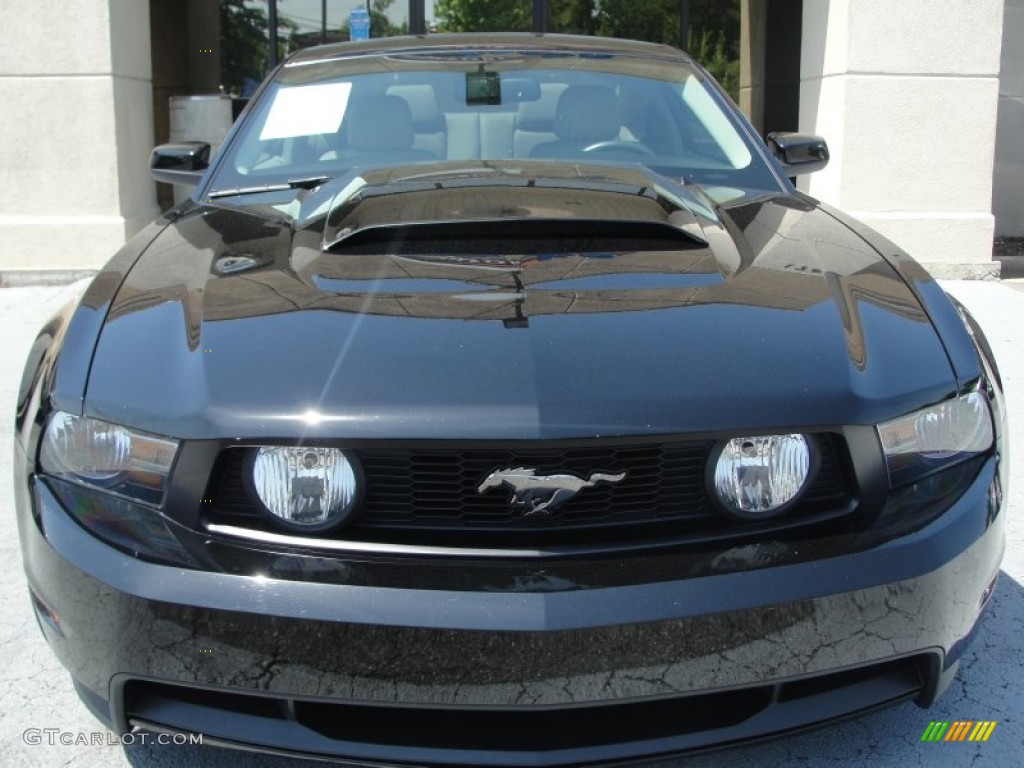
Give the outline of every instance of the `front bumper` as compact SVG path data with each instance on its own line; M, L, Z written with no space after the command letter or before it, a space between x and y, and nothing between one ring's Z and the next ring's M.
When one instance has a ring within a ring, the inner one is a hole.
M191 570L151 564L120 553L79 528L44 482L35 481L19 504L25 564L43 631L91 709L120 732L140 727L205 733L209 741L383 763L550 765L616 761L731 743L835 720L909 698L928 705L947 685L977 621L1003 552L1002 517L992 504L998 462L992 458L948 511L917 531L868 550L795 564L701 577L616 586L561 585L538 569L536 579L492 591L327 583ZM616 569L614 560L594 566Z

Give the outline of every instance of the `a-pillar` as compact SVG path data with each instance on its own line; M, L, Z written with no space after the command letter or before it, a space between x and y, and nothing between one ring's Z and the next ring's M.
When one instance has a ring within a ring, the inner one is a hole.
M154 187L146 169L153 140L153 111L151 89L149 3L136 0L4 0L0 5L0 26L8 31L0 51L0 102L3 106L0 132L3 160L0 164L0 270L9 281L13 270L78 270L99 268L136 231L157 214Z
M978 277L994 274L999 266L991 260L993 225L991 197L1003 7L1002 0L829 0L804 2L801 59L800 130L826 137L833 159L826 170L801 178L800 186L814 196L845 210L876 229L924 264L935 276Z

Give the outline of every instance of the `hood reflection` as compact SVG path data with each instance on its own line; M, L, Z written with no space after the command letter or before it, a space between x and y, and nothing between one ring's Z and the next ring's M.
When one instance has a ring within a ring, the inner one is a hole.
M363 203L335 206L329 217L320 198L337 194L327 189L303 201L319 213L293 229L293 222L266 207L198 209L186 215L166 230L132 272L117 298L112 317L167 301L183 301L191 324L314 309L386 316L507 322L514 328L526 318L553 315L649 311L710 304L740 305L798 311L830 299L838 305L852 359L864 364L857 306L864 301L916 322L927 322L915 299L883 261L859 238L802 200L780 196L734 202L717 209L717 218L707 218L711 211L695 204L697 215L648 192L638 185L633 196L623 195L627 183L644 179L641 173L615 175L612 191L525 187L529 179L517 179L517 187L485 186L493 181L473 177L474 187L371 195ZM673 225L680 212L703 233L705 244L683 239L669 251L664 241L649 251L642 237L632 249L615 237L615 249L602 248L601 238L591 238L585 251L513 253L494 240L491 252L455 239L426 253L423 244L405 242L397 230L383 247L345 247L342 253L323 252L324 241L338 240L337 233L424 219L431 211L475 218L481 211L528 234L537 221L516 219L516 212L527 200L553 194L568 217L580 193L605 200L606 214L624 222L653 216L651 206L658 207L662 226Z

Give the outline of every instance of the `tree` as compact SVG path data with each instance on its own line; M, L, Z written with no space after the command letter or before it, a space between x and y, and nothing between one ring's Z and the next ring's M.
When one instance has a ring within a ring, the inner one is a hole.
M598 14L600 23L599 34L675 45L679 45L679 0L601 0ZM721 39L726 57L738 57L740 30L740 13L739 0L689 0L689 35L688 44L707 36L714 40Z
M549 5L549 27L551 31L561 33L594 35L597 31L597 12L595 0L553 0Z
M533 22L533 0L439 0L434 9L444 31L455 32L509 31L531 31ZM596 0L549 0L549 28L551 32L586 34L594 34L597 28Z
M686 48L695 59L706 68L734 99L738 101L739 87L741 17L739 0L718 1L712 0L691 0L690 26Z
M680 0L549 0L549 31L601 35L641 40L678 46ZM740 0L690 0L688 39L686 49L721 82L734 98L738 97L740 17ZM442 30L453 32L496 31L528 31L532 29L532 0L438 0L436 11Z
M598 13L599 24L598 31L601 35L661 43L678 44L679 19L678 15L679 5L678 0L601 0Z
M394 3L394 0L372 0L370 11L370 32L371 38L385 37L406 34L408 30L407 23L400 26L392 24L386 13L387 9Z
M738 101L740 62L738 57L729 57L726 52L725 38L724 34L706 30L696 35L690 31L688 50L691 56L709 71L734 100Z
M221 84L228 93L245 93L265 76L269 69L269 21L265 10L260 7L250 7L242 0L220 0L221 72ZM279 16L277 35L278 61L282 60L290 51L297 47L294 38L299 27L291 20Z
M438 0L435 6L435 13L440 21L440 29L449 32L486 32L509 31L529 31L532 27L532 0Z
M262 8L246 6L243 0L221 0L220 6L221 68L221 83L229 93L240 93L246 90L246 81L259 80L266 71L268 58L268 22L266 14Z

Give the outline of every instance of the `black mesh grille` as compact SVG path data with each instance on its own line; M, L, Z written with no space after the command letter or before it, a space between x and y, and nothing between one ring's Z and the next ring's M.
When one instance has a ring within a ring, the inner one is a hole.
M713 441L695 441L560 448L454 449L389 448L355 450L365 477L364 494L357 515L344 530L344 538L455 545L459 535L484 536L487 544L536 543L570 543L603 530L615 537L692 534L736 527L708 501L704 474ZM533 468L538 475L566 473L589 479L595 472L627 474L618 483L599 483L579 493L548 516L524 516L522 508L510 504L510 491L499 487L480 494L477 487L493 470L514 467ZM223 451L213 478L213 502L206 518L209 522L276 530L262 514L244 486L245 459L252 449L234 448ZM836 435L819 435L821 462L813 485L787 519L840 508L849 497L842 442Z
M675 518L697 518L707 513L702 471L711 443L635 447L533 451L486 451L433 453L406 451L359 453L369 484L359 523L372 526L535 529L539 526L582 526ZM480 494L477 490L482 480L496 468L529 467L539 475L569 473L585 479L597 472L612 473L626 472L626 478L616 483L600 483L579 493L548 517L528 517L509 503L510 491L496 488Z

